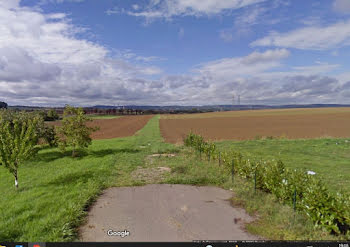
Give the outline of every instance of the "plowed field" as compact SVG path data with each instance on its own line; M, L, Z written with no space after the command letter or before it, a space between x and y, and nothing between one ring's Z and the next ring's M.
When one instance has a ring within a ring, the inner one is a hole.
M254 116L253 111L246 111L246 113L238 112L212 113L208 116L203 117L198 113L198 118L188 117L174 119L170 119L164 118L160 120L161 133L167 142L176 143L182 142L184 137L192 130L195 133L200 134L207 139L214 140L231 140L229 139L239 140L254 139L258 137L284 137L292 139L306 138L333 137L350 137L350 113L349 108L340 111L336 107L333 111L328 109L324 111L312 109L304 109L286 110L286 112L282 110L256 111L258 115Z
M147 115L143 116L124 116L119 118L109 119L96 119L88 123L89 126L98 126L100 129L91 135L92 139L107 139L114 138L131 136L135 134L139 130L145 126L149 119L153 117L152 115ZM55 122L50 124L58 125L61 123L59 122Z
M100 129L92 134L92 139L105 139L121 137L125 137L134 135L137 131L144 127L145 125L153 116L149 115L143 116L127 116L119 118L113 119L98 119L94 120L89 124L100 127Z

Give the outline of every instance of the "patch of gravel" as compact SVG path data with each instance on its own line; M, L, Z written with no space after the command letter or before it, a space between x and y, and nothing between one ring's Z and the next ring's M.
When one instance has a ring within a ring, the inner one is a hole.
M165 153L163 154L156 154L148 155L145 160L147 162L145 163L153 164L155 159L160 158L172 158L176 156L176 154L170 153Z
M170 154L172 153L168 154L166 153L164 154L153 154L148 156L149 158L160 157L174 157L177 155L175 154Z
M164 174L169 173L171 172L171 168L167 167L153 167L149 168L139 168L134 171L133 171L131 175L134 180L143 182L148 183L156 183L161 182L164 178Z

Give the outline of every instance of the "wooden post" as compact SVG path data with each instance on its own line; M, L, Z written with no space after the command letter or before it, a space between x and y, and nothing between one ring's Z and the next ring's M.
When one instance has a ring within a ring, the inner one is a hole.
M232 160L231 167L231 178L233 184L234 181L234 160Z
M296 189L295 187L293 198L293 208L295 212L296 210Z
M254 190L256 194L256 190L257 186L255 185L257 185L256 181L257 183L256 179L257 173L257 168L256 166L254 177Z

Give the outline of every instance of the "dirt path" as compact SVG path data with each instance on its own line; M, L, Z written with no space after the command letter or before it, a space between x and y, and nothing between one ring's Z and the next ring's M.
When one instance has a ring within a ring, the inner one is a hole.
M108 189L98 200L89 212L87 223L80 230L81 241L105 241L109 242L126 241L181 241L204 240L253 240L258 238L247 233L244 229L244 223L252 221L252 218L245 213L243 209L233 208L228 200L232 197L232 192L214 187L202 187L183 185L152 184L140 187L125 187ZM127 236L123 237L119 236L108 236L108 230L113 230L117 235L117 232L126 230L131 233Z

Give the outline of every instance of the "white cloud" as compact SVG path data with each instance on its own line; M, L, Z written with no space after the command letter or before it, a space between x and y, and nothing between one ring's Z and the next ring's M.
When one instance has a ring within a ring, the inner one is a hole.
M133 4L132 7L134 10L138 10L140 8L138 4Z
M69 2L73 2L80 3L78 2L83 2L86 0L40 0L39 5L42 5L50 3L57 3L61 4L59 3Z
M234 22L233 27L221 30L219 33L220 34L220 38L226 42L229 42L237 38L238 39L251 33L251 27L259 23L258 21L259 19L261 23L261 16L265 11L266 13L266 9L258 6L254 6L249 8L245 11L236 17Z
M219 31L220 38L226 42L229 42L235 40L240 40L253 34L254 34L254 27L259 25L262 26L271 26L286 20L282 13L286 8L284 7L288 6L288 2L279 0L271 1L268 7L263 3L256 4L248 6L245 9L234 14L235 18L232 27L223 29ZM274 13L278 11L279 14Z
M338 12L341 13L350 13L350 1L348 0L335 0L333 4L333 9Z
M181 40L184 36L185 34L185 32L184 28L181 27L178 32L178 36Z
M54 14L50 14L46 15L46 18L49 19L56 20L60 19L64 19L68 16L64 13L52 13Z
M118 14L122 12L118 7L113 7L115 8L110 9L109 8L106 12L107 15Z
M0 15L4 18L0 18L0 97L12 104L19 103L32 105L39 103L54 104L77 103L90 105L93 100L97 102L115 100L126 101L132 99L146 97L144 93L152 94L149 80L139 78L154 76L163 72L156 66L136 65L125 59L110 58L108 50L102 46L83 39L74 38L78 32L84 31L72 25L63 13L57 13L46 15L29 8L24 8L9 1L0 4ZM158 59L156 56L145 57L134 54L133 61L149 62Z
M221 30L219 33L219 36L223 41L228 42L232 41L234 37L233 30L231 29L223 29L225 30Z
M213 15L220 14L224 11L233 10L245 7L251 5L266 1L267 0L224 0L226 1L218 0L150 0L149 5L141 7L139 4L137 9L133 8L134 9L126 13L133 16L144 17L148 19L159 18L164 18L169 19L173 17L180 16L208 16Z
M300 66L292 67L293 70L297 71L298 74L319 74L317 75L327 73L333 71L341 66L338 64L331 64L325 63L317 62L316 61L317 65L307 66Z
M11 9L9 8L17 8L19 5L20 0L3 0L1 1L0 2L0 7Z
M319 26L314 26L298 29L285 33L272 32L267 36L261 39L255 41L250 44L254 47L259 46L272 46L290 48L294 48L308 50L325 50L338 47L350 45L350 20L336 23L335 24L323 27Z
M285 49L277 49L275 50L269 50L262 53L260 52L254 52L249 55L244 57L232 58L227 58L215 61L203 65L196 70L203 74L223 80L230 80L235 77L249 77L253 76L258 73L280 66L280 60L286 58L290 55L289 51Z
M147 63L157 61L162 61L166 59L156 56L140 56L128 49L126 50L122 50L116 51L116 55L115 56L121 59L130 61L131 62L143 62Z
M349 103L350 87L350 76L346 74L330 77L325 74L334 71L340 65L323 63L287 68L282 61L290 56L288 49L272 49L264 51L256 51L241 57L224 58L199 65L188 73L180 75L166 75L161 69L150 63L162 59L155 56L143 56L128 50L112 56L110 51L102 46L87 40L76 38L78 32L85 31L75 27L62 12L47 15L29 8L23 8L13 1L1 1L0 8L0 46L0 99L11 104L38 105L63 105L67 103L78 105L115 104L231 104L232 94L241 94L242 103L341 103Z
M303 66L297 66L291 67L286 71L277 71L269 72L265 71L256 75L262 78L270 80L281 80L281 78L288 77L308 76L312 76L316 75L321 76L326 76L328 73L333 72L337 69L341 67L339 64L332 64L316 62L317 63L313 65Z

